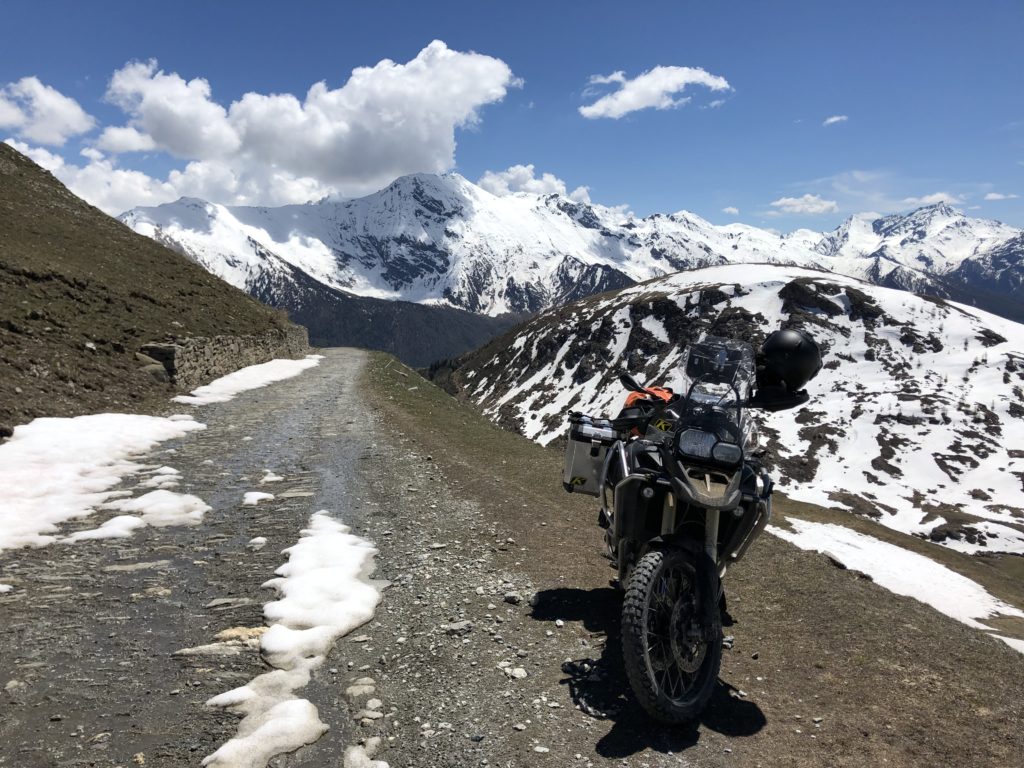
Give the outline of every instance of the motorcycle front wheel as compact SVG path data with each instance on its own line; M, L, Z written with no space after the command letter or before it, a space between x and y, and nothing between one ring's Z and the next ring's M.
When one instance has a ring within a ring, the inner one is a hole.
M670 549L652 551L643 556L633 569L627 584L623 603L622 628L624 663L626 674L638 702L651 717L668 724L679 724L695 720L707 705L718 677L722 653L720 616L718 610L706 611L703 601L717 599L717 574L712 574L713 589L701 588L693 555L686 551Z

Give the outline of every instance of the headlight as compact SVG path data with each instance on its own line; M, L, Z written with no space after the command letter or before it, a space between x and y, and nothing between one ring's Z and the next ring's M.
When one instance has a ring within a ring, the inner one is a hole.
M705 459L711 458L713 448L718 438L713 434L698 430L690 429L681 433L678 445L680 452L691 457Z
M680 434L678 442L678 449L680 453L691 458L707 460L711 459L722 464L733 465L737 464L741 461L743 453L741 447L735 443L720 441L717 435L697 429L687 429Z
M712 457L717 461L727 464L738 464L742 457L742 451L739 445L733 443L719 442L712 448Z

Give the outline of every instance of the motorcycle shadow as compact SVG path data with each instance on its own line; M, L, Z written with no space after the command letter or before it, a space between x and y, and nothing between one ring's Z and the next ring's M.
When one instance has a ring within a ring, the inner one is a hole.
M730 737L747 737L759 732L768 721L756 703L736 697L737 689L719 678L709 704L699 721L687 726L666 726L651 720L631 697L622 659L620 616L622 593L610 587L590 590L563 588L540 591L535 595L531 618L540 621L581 621L588 632L603 634L605 641L599 659L585 657L563 663L562 670L567 676L562 682L567 685L573 702L590 716L611 721L614 727L595 744L597 753L608 758L623 758L649 748L661 752L679 752L698 744L702 727Z

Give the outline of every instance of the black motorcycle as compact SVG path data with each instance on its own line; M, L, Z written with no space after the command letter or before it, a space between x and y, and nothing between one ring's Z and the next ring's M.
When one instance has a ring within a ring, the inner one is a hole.
M604 528L608 554L618 571L618 584L625 590L622 612L622 640L625 671L638 701L653 718L673 725L698 718L713 692L721 664L725 599L721 581L729 565L739 561L770 520L773 483L757 451L756 428L747 409L784 410L807 402L807 392L800 389L821 367L820 350L807 333L783 330L768 337L758 356L744 342L710 337L689 346L682 357L684 392L644 387L624 372L620 382L635 395L614 420L571 413L564 482L565 489L601 497L599 524Z

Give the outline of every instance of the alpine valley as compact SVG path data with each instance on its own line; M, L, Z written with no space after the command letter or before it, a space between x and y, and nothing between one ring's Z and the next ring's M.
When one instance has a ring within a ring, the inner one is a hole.
M888 217L852 216L831 232L798 231L783 235L741 224L718 226L688 212L638 218L620 210L549 195L495 195L455 174L406 176L367 198L271 208L231 207L189 199L153 208L135 208L120 218L134 229L181 251L221 277L308 325L314 343L381 347L381 337L412 340L413 365L449 357L431 367L431 377L503 425L546 445L562 436L568 410L609 414L623 395L614 375L624 367L650 382L671 384L685 344L708 332L757 342L778 327L805 327L826 349L826 368L812 384L812 402L796 414L765 415L763 437L789 496L809 503L854 511L890 527L962 550L1024 554L1024 325L1024 231L993 221L971 218L943 203ZM527 321L474 352L468 352L521 320ZM365 321L347 319L354 304ZM430 343L440 336L445 354ZM457 328L470 329L452 343Z

